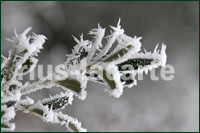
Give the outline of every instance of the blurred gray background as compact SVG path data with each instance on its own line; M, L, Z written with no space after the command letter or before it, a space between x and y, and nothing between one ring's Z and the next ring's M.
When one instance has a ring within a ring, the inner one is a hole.
M82 101L75 97L73 104L67 107L63 112L77 118L88 131L152 131L199 131L199 2L138 2L134 1L130 2L1 2L1 53L7 57L8 51L11 47L10 43L3 38L14 36L14 27L20 33L29 26L33 27L32 31L38 34L44 34L48 39L44 46L44 48L38 58L40 59L39 64L47 65L52 64L55 66L65 61L66 57L65 55L71 53L71 48L76 44L71 35L78 37L83 32L86 40L92 38L86 34L89 30L97 27L98 21L102 27L107 27L107 34L110 32L109 25L116 25L120 16L122 20L121 24L124 29L126 34L132 36L142 36L142 47L148 51L152 51L157 43L163 43L167 44L167 53L168 57L167 64L173 65L175 69L175 78L171 81L166 81L162 80L160 76L160 68L156 70L156 74L160 79L159 81L152 81L149 75L144 75L144 81L138 81L138 85L131 88L125 88L124 95L117 99L104 92L104 86L94 83L89 83L87 89L88 95L86 100ZM30 115L18 112L14 122L16 122L16 131L20 132L23 131L66 131L63 126L43 122L40 118ZM59 88L52 88L36 92L30 95L32 99L40 99L46 97L50 94L55 94L62 90Z

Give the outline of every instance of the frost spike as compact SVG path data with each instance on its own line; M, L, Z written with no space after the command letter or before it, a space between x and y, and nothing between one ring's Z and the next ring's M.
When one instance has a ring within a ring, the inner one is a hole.
M120 22L121 24L121 18L119 18L117 25L117 27L120 27L121 28Z
M15 37L18 37L18 35L15 27L14 31Z
M159 44L157 44L155 48L153 53L157 53L157 49Z
M14 43L14 40L13 40L9 38L4 38L8 41Z
M1 59L2 57L5 62L7 59L6 57L1 54Z
M23 36L25 36L30 30L31 32L32 27L28 27L26 30L23 30L25 31L20 34ZM16 31L16 30L15 29L15 31ZM17 33L16 32L16 34L17 34Z
M167 60L166 49L166 45L164 44L162 44L161 50L160 55L161 53L161 66L165 66Z
M80 44L80 42L76 37L72 35L72 36L77 43L78 44Z

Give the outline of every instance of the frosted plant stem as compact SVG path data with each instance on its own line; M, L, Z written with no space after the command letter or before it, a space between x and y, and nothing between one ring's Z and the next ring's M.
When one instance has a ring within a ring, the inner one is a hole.
M33 114L41 118L44 121L64 125L68 131L81 132L86 131L86 129L82 128L81 124L78 120L59 111L72 104L73 96L75 96L82 100L86 99L87 93L86 89L88 81L92 81L103 84L105 86L105 90L111 95L118 98L122 95L125 87L131 87L137 84L136 75L143 72L147 73L154 68L161 66L165 66L167 59L166 50L166 46L163 44L160 50L157 50L158 44L153 53L145 51L144 53L140 51L141 49L141 37L136 37L132 38L124 33L124 29L122 29L119 20L116 27L111 26L111 34L107 37L105 37L105 29L98 25L98 28L92 29L89 33L94 38L91 40L84 40L83 35L80 35L80 40L74 37L75 42L77 43L72 50L72 54L70 54L65 62L60 64L62 67L62 73L55 72L55 73L49 75L45 78L36 82L30 83L28 81L24 84L19 81L18 75L26 75L36 67L38 61L37 57L47 38L43 35L34 34L30 36L27 35L31 28L29 27L19 35L15 30L15 36L7 40L13 43L12 49L9 52L8 58L1 56L3 61L1 65L1 131L14 131L15 127L15 123L9 123L15 116L17 110L23 111L25 113ZM54 85L63 89L59 94L35 101L26 95L44 88L52 88ZM107 39L105 46L101 44ZM28 67L25 71L23 68L27 65ZM25 98L21 96L27 96Z
M51 121L45 120L46 115L48 115L49 112L50 113L54 116L53 117L52 123L56 123L62 125L64 125L69 131L76 132L84 132L87 130L81 127L81 123L79 122L78 121L76 118L71 118L73 117L60 113L62 112L53 112L50 110L46 112L44 112L44 110L40 109L32 109L31 107L32 105L28 106L18 106L18 110L20 110L24 112L24 113L28 113L33 114L43 119L44 119L44 121L49 122ZM48 113L47 114L46 114L44 113Z
M7 66L8 67L7 70L6 79L5 77L6 81L10 80L9 79L9 75L13 72L11 70L12 66L12 62L14 59L16 51L16 49L15 45L13 45L12 50L10 52L8 60L4 61L6 62L1 65L1 70L2 70ZM6 83L7 84L8 83L6 82L5 82L1 84L1 91L4 87Z
M20 89L21 91L21 95L26 95L30 93L34 92L38 90L40 90L44 88L50 88L54 86L55 86L55 82L53 80L45 79L47 80L40 81L30 84L26 85Z

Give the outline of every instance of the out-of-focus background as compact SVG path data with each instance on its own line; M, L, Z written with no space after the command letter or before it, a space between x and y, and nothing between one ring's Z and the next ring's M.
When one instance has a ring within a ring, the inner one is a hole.
M65 55L71 53L71 48L76 44L71 35L78 37L83 32L85 39L91 38L87 34L90 29L97 27L98 21L102 27L106 27L108 35L110 25L116 25L120 16L122 20L121 24L124 29L126 34L132 36L142 36L142 47L148 51L152 51L158 42L167 44L167 53L168 57L167 64L173 65L175 69L175 76L173 80L169 81L162 80L160 74L160 68L156 70L156 75L160 77L160 81L152 81L149 75L144 75L144 81L138 81L138 85L131 88L125 88L124 94L118 99L115 98L104 92L104 86L94 83L89 83L87 88L88 96L83 102L76 97L72 105L67 107L63 112L77 118L88 131L152 131L199 131L199 2L139 2L134 1L130 2L1 2L1 53L7 57L8 51L11 47L10 43L3 39L13 36L15 27L19 33L29 26L33 27L33 32L45 35L48 39L44 46L44 48L39 56L39 64L47 65L52 64L55 66L65 61L66 57ZM66 131L64 127L43 122L40 118L30 115L18 112L14 122L16 122L16 131L44 131L48 132L59 131ZM52 88L36 92L30 95L32 99L39 99L46 97L50 94L55 94L63 89L57 88Z

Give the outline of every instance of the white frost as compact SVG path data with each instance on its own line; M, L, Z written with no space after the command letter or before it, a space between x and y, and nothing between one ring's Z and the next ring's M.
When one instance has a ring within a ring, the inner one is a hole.
M80 93L73 91L58 84L58 80L56 78L57 73L49 74L45 79L32 83L27 82L23 84L18 80L19 71L27 60L30 59L33 63L30 69L25 74L26 74L33 70L37 64L38 60L36 57L41 50L47 38L43 35L36 35L34 32L32 36L27 36L31 29L29 26L25 31L20 34L15 31L15 36L7 40L14 44L9 52L9 56L7 58L2 55L1 73L5 76L1 81L1 111L4 111L4 115L1 117L1 121L9 127L7 128L0 128L5 131L13 131L15 127L14 123L8 122L15 117L15 110L21 110L25 113L35 114L40 117L46 122L57 123L65 126L70 131L86 131L86 129L82 128L80 123L77 119L61 113L52 109L52 107L44 106L44 103L59 98L67 96L69 98L67 104L63 105L62 109L67 105L72 103L74 95L83 100L87 97L86 87L89 80L102 83L107 86L106 90L111 95L118 98L123 94L123 87L131 87L137 84L135 77L138 73L148 73L152 68L156 68L160 66L165 66L167 60L166 49L166 45L162 44L161 50L158 50L158 44L155 48L153 53L145 51L144 53L140 52L141 48L141 37L136 37L132 38L124 33L124 29L121 28L120 22L120 18L117 25L117 27L111 26L111 33L109 36L105 37L105 28L102 28L98 23L98 28L90 30L89 33L94 38L91 40L83 40L83 33L78 40L74 35L73 37L77 45L73 49L63 66L63 68L68 74L67 78L78 81L80 84L81 89ZM50 88L54 86L59 86L68 91L58 94L34 103L34 100L28 97L21 99L21 96L46 88ZM135 69L124 71L118 70L118 64L122 63L130 59L139 59L149 59L153 60L150 64L144 65L140 65ZM132 80L134 81L127 85L121 81L121 76L126 73L131 74ZM111 77L105 77L99 72L102 71L106 72ZM17 102L10 107L7 107L6 102ZM98 76L88 77L92 72L94 72ZM107 39L107 43L104 47L102 43L104 39ZM16 86L11 89L11 85Z

